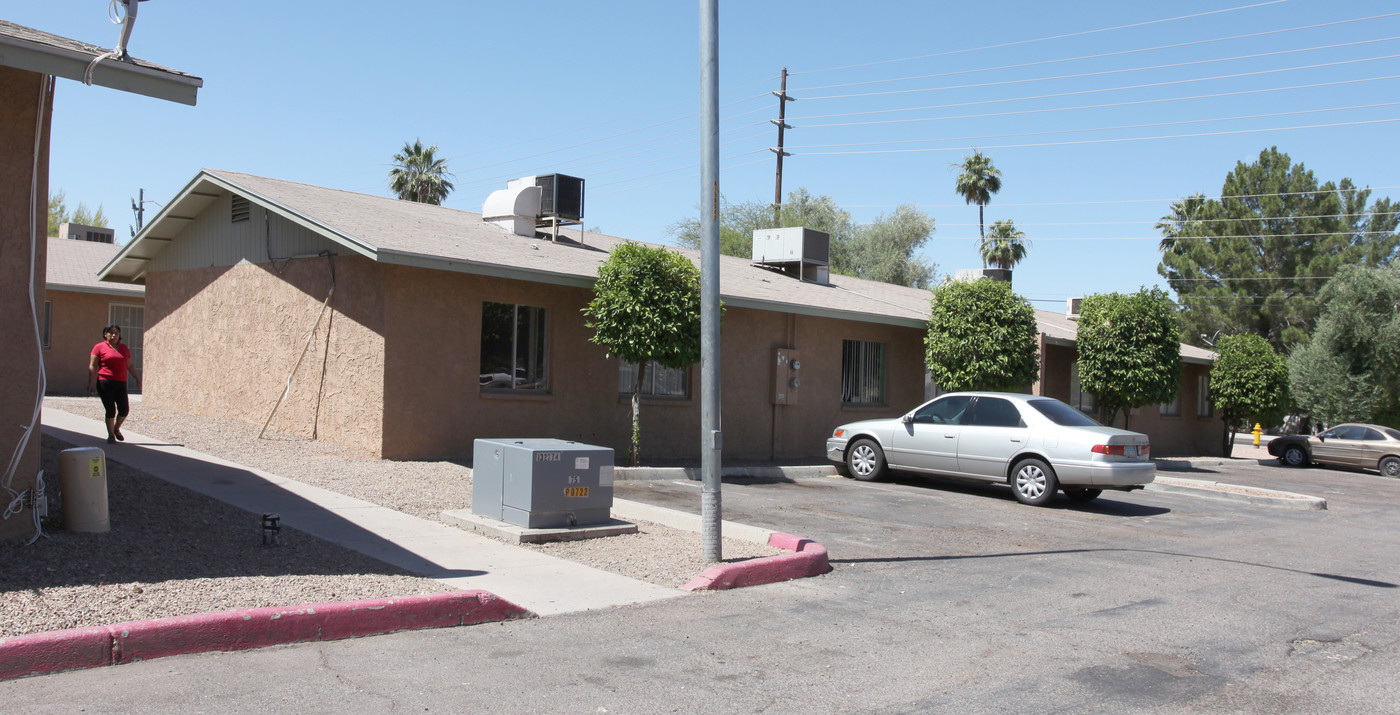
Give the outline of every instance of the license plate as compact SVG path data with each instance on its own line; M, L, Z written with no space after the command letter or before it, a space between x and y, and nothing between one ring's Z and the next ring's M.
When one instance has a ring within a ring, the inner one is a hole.
M1138 457L1138 447L1134 445L1129 445L1124 447L1124 455L1127 457Z
M568 487L563 491L565 492L564 497L587 497L589 494L589 487Z

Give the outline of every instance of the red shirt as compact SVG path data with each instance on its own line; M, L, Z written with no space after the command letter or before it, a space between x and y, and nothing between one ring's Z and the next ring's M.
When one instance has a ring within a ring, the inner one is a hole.
M118 343L114 350L105 340L96 344L90 354L98 356L98 379L117 381L123 382L127 380L127 367L130 360L130 349L123 343Z

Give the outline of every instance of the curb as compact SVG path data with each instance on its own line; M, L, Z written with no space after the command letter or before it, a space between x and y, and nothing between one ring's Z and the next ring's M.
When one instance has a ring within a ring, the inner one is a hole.
M790 550L795 553L772 556L713 566L682 586L682 590L690 591L703 590L721 590L767 584L823 574L831 570L826 549L816 542L776 531L771 536L769 542L771 546Z
M721 478L757 478L786 479L790 480L833 476L838 474L836 465L801 465L799 466L751 466L727 467L721 469ZM694 481L702 481L702 470L697 467L614 467L614 479L621 481L637 481L679 479Z
M1159 475L1154 481L1146 486L1145 490L1185 493L1211 498L1243 502L1260 506L1317 510L1327 510L1327 501L1323 498L1289 492L1252 487L1246 487L1211 481L1163 477Z
M534 617L534 613L485 591L473 590L404 597L224 611L0 638L0 680L71 670L121 664L170 656L217 651L235 651L290 643L333 640L428 628L449 627Z

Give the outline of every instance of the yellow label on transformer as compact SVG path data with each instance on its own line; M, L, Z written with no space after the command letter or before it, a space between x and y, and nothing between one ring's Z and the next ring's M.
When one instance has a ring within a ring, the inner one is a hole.
M102 477L102 470L101 466L102 460L99 458L94 458L89 460L90 464L90 477Z

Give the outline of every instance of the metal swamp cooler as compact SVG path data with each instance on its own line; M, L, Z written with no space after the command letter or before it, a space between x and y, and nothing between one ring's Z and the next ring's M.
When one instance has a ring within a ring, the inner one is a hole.
M533 439L475 439L474 447L472 513L525 528L561 528L609 523L613 497L614 454L612 449L556 439L537 438Z

